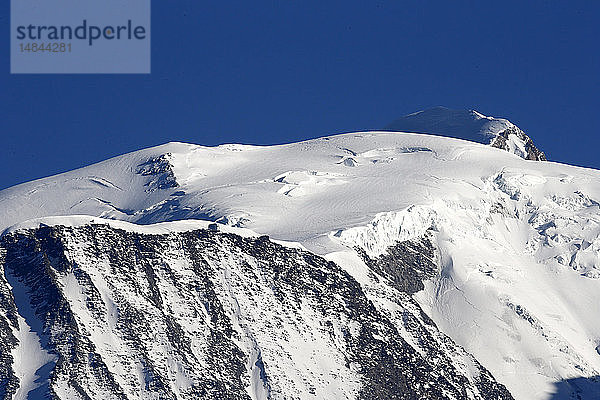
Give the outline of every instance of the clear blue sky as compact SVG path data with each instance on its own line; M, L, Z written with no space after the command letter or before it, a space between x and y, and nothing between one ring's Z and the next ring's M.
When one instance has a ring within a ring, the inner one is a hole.
M400 1L251 1L207 2L195 0L153 1L152 32L152 75L9 75L9 0L0 4L2 58L0 80L0 188L69 170L133 150L174 140L210 145L228 142L267 144L288 142L342 132L380 128L402 115L439 104L453 108L474 108L488 115L505 117L519 125L552 160L599 168L600 100L600 1L504 1L500 2Z

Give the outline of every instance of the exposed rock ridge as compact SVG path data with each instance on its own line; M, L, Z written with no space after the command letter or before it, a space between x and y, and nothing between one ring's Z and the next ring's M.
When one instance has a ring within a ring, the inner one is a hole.
M510 135L514 135L525 144L525 153L522 157L529 160L542 161L547 161L545 154L536 147L530 137L525 134L522 130L515 126L511 126L505 130L497 134L497 135L490 144L493 147L499 148L510 152L511 150L507 142L509 139Z

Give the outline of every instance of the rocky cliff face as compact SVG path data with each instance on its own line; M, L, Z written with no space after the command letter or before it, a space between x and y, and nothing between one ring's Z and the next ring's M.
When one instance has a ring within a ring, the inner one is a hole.
M243 237L235 234L204 230L159 234L129 232L100 224L75 227L44 227L5 234L0 241L0 313L0 399L24 395L22 382L29 382L30 393L55 399L476 399L512 399L511 395L471 356L440 332L410 295L435 268L435 250L427 240L400 243L379 259L364 255L372 284L363 286L338 265L312 253L274 243L267 237ZM26 348L22 340L30 329L45 357L28 354L37 364L14 363L16 354L36 353L34 348Z
M13 370L14 358L11 353L11 349L15 348L18 344L18 340L13 334L13 330L19 329L17 314L17 310L13 298L12 291L5 278L4 271L3 263L0 267L0 333L0 399L11 399L13 394L19 386L19 381L15 375ZM3 260L3 250L0 250L0 261Z

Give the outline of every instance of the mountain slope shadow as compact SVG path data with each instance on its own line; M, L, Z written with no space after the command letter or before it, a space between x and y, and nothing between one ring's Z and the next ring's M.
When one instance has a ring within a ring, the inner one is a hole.
M549 399L550 400L596 400L600 399L600 376L595 376L591 377L581 377L563 380L554 383L554 391Z

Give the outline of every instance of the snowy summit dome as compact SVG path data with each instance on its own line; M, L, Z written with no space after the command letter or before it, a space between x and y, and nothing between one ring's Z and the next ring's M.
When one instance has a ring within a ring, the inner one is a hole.
M474 110L455 110L440 106L409 114L394 121L383 130L394 131L435 134L441 136L452 137L485 144L506 150L523 158L531 160L545 161L547 157L533 143L531 139L520 129L508 120L501 118L488 117Z

